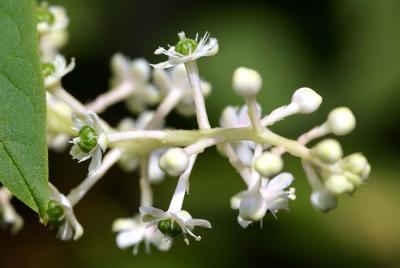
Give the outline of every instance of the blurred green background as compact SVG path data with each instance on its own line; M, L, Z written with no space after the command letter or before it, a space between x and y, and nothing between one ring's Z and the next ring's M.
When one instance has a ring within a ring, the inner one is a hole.
M142 248L138 256L132 256L131 250L121 251L115 245L111 224L115 218L127 217L136 212L139 204L138 175L124 173L115 166L76 208L77 215L85 229L85 235L77 242L64 243L55 239L55 234L40 225L37 218L26 208L16 201L17 210L24 216L26 225L16 237L0 231L0 267L97 267L242 267L251 266L280 267L400 267L400 183L399 179L400 125L399 115L400 87L400 0L279 1L245 2L207 0L195 2L182 1L82 0L49 1L65 5L71 19L70 42L63 52L69 57L76 57L78 67L65 78L64 86L84 103L108 88L110 58L114 52L120 51L134 58L143 57L154 63L164 59L152 54L159 45L174 44L177 39L176 32L183 30L190 36L208 31L220 41L220 51L215 57L200 59L200 74L213 84L213 91L206 104L215 127L224 106L242 104L243 100L235 96L231 90L231 76L237 66L246 66L259 70L264 80L264 87L259 99L265 113L287 102L294 90L302 86L311 87L323 96L324 101L318 113L307 116L294 116L280 123L274 130L289 137L293 138L324 120L329 111L336 106L350 106L358 119L357 129L351 135L341 138L346 154L361 151L366 154L372 164L372 173L369 181L352 197L341 196L338 208L327 215L314 211L309 202L310 191L298 160L291 157L286 158L286 170L294 173L298 199L290 204L290 213L280 212L278 221L269 216L265 218L263 230L256 225L246 229L240 228L236 221L237 212L230 209L229 200L232 195L243 189L244 185L225 159L219 156L213 148L200 156L191 178L191 191L183 206L196 217L210 219L214 229L197 231L204 239L200 242L193 241L188 248L181 239L177 239L168 254L155 251L148 256ZM78 165L66 154L50 153L50 179L66 193L84 178L86 164ZM170 178L155 187L155 206L166 209L177 180ZM128 113L123 105L116 105L105 114L104 118L114 124ZM168 124L183 128L195 128L195 119L183 119L175 113L168 117Z

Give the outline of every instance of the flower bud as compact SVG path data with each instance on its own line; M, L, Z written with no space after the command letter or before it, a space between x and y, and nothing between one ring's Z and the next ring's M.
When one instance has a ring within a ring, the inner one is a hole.
M202 80L201 83L201 91L203 96L205 97L209 96L212 90L212 86L211 83Z
M226 107L225 107L221 115L219 122L222 127L229 128L238 127L236 126L237 122L237 108L232 106L228 106Z
M161 157L159 161L159 165L161 169L171 176L179 176L188 168L189 164L189 158L184 149L180 148L171 148L166 151Z
M158 228L163 234L168 236L173 237L177 236L182 233L182 229L181 228L177 223L170 219L166 219L161 221L158 223Z
M362 184L363 180L360 175L357 174L350 171L346 171L346 169L343 173L344 176L352 183L353 183L354 186L358 186Z
M265 152L259 156L256 160L254 164L254 166L255 170L263 176L265 177L269 177L278 173L282 170L283 166L283 162L281 157L274 154L270 152Z
M137 59L133 61L132 60L132 64L131 71L133 76L140 81L146 81L150 76L150 67L147 61L143 59Z
M319 158L322 161L328 163L334 163L338 161L342 158L343 154L342 149L340 143L333 139L327 139L318 143L312 150L312 154Z
M79 144L78 142L79 147L83 152L88 153L94 149L96 147L98 138L96 133L94 129L92 127L88 126L83 126L79 131L79 135L80 139Z
M349 171L360 176L360 178L364 180L368 178L371 168L366 158L363 154L359 153L354 153L344 158L343 161L344 168Z
M240 96L245 97L249 97L254 96L258 93L261 88L262 84L262 79L259 73L255 70L243 67L240 67L235 70L233 77L233 88L235 93Z
M306 114L311 113L317 110L322 102L322 97L313 90L309 88L305 87L301 88L300 88L295 91L292 97L292 103L297 104L299 109L299 113L301 113Z
M333 209L336 208L337 204L337 197L333 195L327 191L323 190L319 190L312 193L310 197L311 204L312 204L314 208L322 212L328 212Z
M328 116L327 123L329 128L332 133L338 136L341 136L349 134L355 127L356 123L355 117L354 116L350 109L346 107L340 107L331 111Z
M329 176L327 180L325 182L325 186L331 193L336 194L340 194L346 192L351 192L354 188L353 184L348 180L345 176L337 174L336 174Z
M248 221L258 221L262 219L265 215L267 211L267 206L265 201L261 194L252 193L243 197L240 203L239 208L239 214L242 219Z

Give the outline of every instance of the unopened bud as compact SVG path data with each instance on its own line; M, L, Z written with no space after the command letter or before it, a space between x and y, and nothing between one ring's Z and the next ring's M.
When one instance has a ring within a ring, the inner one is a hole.
M336 174L329 176L327 180L325 182L325 186L327 190L334 194L341 194L347 192L351 192L354 188L353 184L348 180L345 176L337 174Z
M315 209L316 209L322 212L328 212L333 209L336 208L337 204L337 197L327 191L323 190L319 190L321 191L316 191L311 194L310 199L311 203Z
M321 161L329 163L334 163L338 161L342 158L343 154L342 147L341 149L340 143L335 140L331 139L327 139L318 143L312 150L312 154L319 158Z
M281 157L270 152L265 152L259 156L256 160L254 164L254 167L258 173L265 177L269 177L278 173L282 170L283 166L283 162Z
M305 87L301 88L300 88L295 91L292 97L292 103L297 104L299 109L299 112L304 114L308 114L313 112L317 110L322 102L322 97L313 90L309 88Z
M189 158L184 149L180 148L171 148L166 151L161 157L159 161L159 165L161 169L171 176L179 176L188 168L189 164Z
M333 134L340 136L346 135L350 133L355 127L356 125L356 121L354 116L350 109L346 107L340 107L331 111L328 116L327 123L330 130Z
M254 96L258 93L261 88L262 84L262 79L259 73L255 70L243 67L240 67L235 70L233 77L233 88L235 93L240 96L245 97L249 97Z
M368 178L371 168L370 163L369 165L368 161L364 155L360 153L355 153L348 156L343 159L343 164L345 169L355 174L359 175L362 180L364 180Z
M133 76L137 79L141 81L146 81L150 76L150 66L148 62L146 60L142 59L137 59L133 61L132 60L132 64L131 71Z

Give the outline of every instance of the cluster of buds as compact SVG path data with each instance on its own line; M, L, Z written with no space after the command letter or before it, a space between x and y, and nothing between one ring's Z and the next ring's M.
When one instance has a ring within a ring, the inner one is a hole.
M306 132L296 140L286 138L271 131L270 126L293 114L309 114L315 112L322 103L322 97L310 88L302 87L295 91L289 104L280 107L267 114L263 114L261 106L257 101L257 95L262 88L262 78L256 70L240 67L234 71L232 84L233 92L244 98L244 105L240 107L227 106L222 113L219 127L211 128L205 106L205 97L211 93L211 85L200 77L197 65L198 58L215 55L219 50L218 41L207 33L201 38L189 39L180 31L177 44L167 49L160 47L154 53L167 55L168 60L158 64L150 64L144 59L132 60L118 53L111 58L112 75L111 88L88 104L82 104L62 87L61 79L74 68L74 61L67 66L64 57L59 54L59 43L48 37L48 33L65 32L68 20L63 9L43 4L38 11L40 40L44 65L43 74L47 92L48 118L48 147L61 151L67 148L69 139L73 145L69 153L80 162L90 159L87 177L65 197L54 185L50 184L51 201L44 222L58 229L58 237L64 240L77 239L83 234L83 229L75 217L73 209L84 196L116 163L128 172L140 169L139 185L141 192L140 207L137 214L129 218L116 219L112 228L117 233L116 242L119 248L133 247L135 255L142 242L148 252L152 246L163 251L169 250L174 238L182 236L188 245L190 236L198 241L202 238L193 232L196 227L211 228L210 222L203 219L195 219L182 207L188 188L190 175L198 155L209 147L216 146L221 154L226 157L247 187L231 198L231 208L238 210L237 222L244 228L255 222L261 223L268 212L275 217L280 210L288 210L290 201L295 200L294 175L284 171L283 154L287 153L300 158L312 190L311 203L318 210L326 212L336 207L338 194L351 194L366 180L370 172L370 164L360 152L343 157L343 151L339 143L331 138L323 140L310 148L306 144L329 134L340 136L350 133L355 127L355 119L351 111L343 106L330 112L326 122ZM167 177L178 177L177 185L168 208L164 210L153 207L152 184L161 182ZM174 109L183 116L196 116L199 130L178 130L166 127L164 123L166 116ZM114 128L98 116L109 107L123 101L136 118L126 117ZM53 55L52 61L48 62L48 55Z

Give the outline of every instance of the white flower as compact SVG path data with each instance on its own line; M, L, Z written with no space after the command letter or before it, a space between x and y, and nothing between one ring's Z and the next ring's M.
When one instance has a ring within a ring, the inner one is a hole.
M0 186L0 228L2 224L4 224L10 227L10 231L15 234L16 233L23 227L23 220L21 216L16 212L12 204L11 205L12 194L6 187L2 186L1 188Z
M159 228L161 222L169 221L171 226L177 224L174 231L179 230L183 233L185 244L189 244L189 239L188 241L187 235L194 237L196 241L200 241L201 237L196 235L191 231L197 226L207 228L211 228L211 224L207 220L201 219L193 219L189 213L185 210L181 210L177 212L167 211L165 212L157 208L151 207L140 207L140 211L142 218L143 222L148 222L147 226L153 226L157 224ZM163 233L168 237L169 233ZM162 231L166 230L159 230Z
M248 109L246 105L240 108L236 107L229 106L224 109L220 119L220 123L221 127L228 128L250 127L251 123L248 114ZM255 143L248 141L242 141L237 143L233 144L233 146L239 158L243 164L250 167L252 162ZM259 106L258 113L261 114L261 110Z
M163 54L169 57L167 61L157 64L151 65L157 69L162 69L167 68L178 65L185 62L197 60L198 58L206 56L211 56L215 55L218 51L218 42L216 38L210 38L209 33L206 33L198 42L198 36L197 34L195 40L187 38L186 37L184 32L180 32L178 35L180 40L176 46L170 46L168 50L164 49L163 47L159 47L155 52L155 54Z
M295 189L293 187L286 191L285 189L293 182L294 178L291 173L281 173L270 180L268 179L263 180L261 188L261 192L267 204L268 209L274 216L279 210L283 209L288 210L288 200L296 200Z
M37 17L38 21L37 28L39 33L46 33L50 32L61 31L67 28L69 23L69 19L64 8L60 6L50 6L45 2L40 5L37 11Z
M84 232L83 228L77 220L74 214L72 206L68 199L68 198L61 194L60 194L56 197L52 197L57 200L54 200L57 202L61 205L64 211L63 223L62 224L58 229L57 236L60 240L67 241L72 239L75 240L79 239L82 236Z
M48 147L58 153L62 152L67 148L70 138L70 136L66 134L60 133L62 134L53 134L49 132L47 134L47 143Z
M261 220L268 210L275 218L277 212L282 209L288 210L288 201L296 199L294 187L288 190L284 190L290 185L294 179L292 175L288 173L282 173L271 179L264 178L260 181L255 183L247 190L237 194L231 198L231 205L232 209L239 209L238 223L245 229L250 224L255 221Z
M100 120L96 114L92 112L90 112L81 120L77 118L74 119L74 129L79 132L79 137L75 137L72 141L73 145L69 153L73 156L73 159L77 159L81 162L86 160L92 158L91 162L89 166L89 174L91 174L97 170L101 164L102 157L102 153L104 153L108 145L107 136L104 129L101 124Z
M64 56L57 54L52 62L42 64L42 70L44 77L45 87L47 88L51 88L57 85L65 75L72 71L75 67L75 60L73 57L68 65Z
M138 84L143 83L148 81L150 77L150 67L147 61L141 58L137 59L131 59L127 57L120 53L115 53L111 59L112 80L112 84L115 86L121 83L128 81Z
M167 251L171 248L172 243L171 239L165 239L165 236L158 230L156 226L146 227L146 223L141 220L140 216L137 216L133 218L118 219L114 221L112 229L114 232L118 232L116 239L116 243L119 248L124 249L133 246L133 253L136 255L138 252L139 247L142 242L144 242L145 248L147 253L150 253L151 245L155 246L155 247L161 251Z
M111 80L112 90L118 90L123 94L129 94L125 101L126 107L134 113L142 112L146 107L157 104L160 100L160 94L156 87L149 83L150 74L151 72L149 64L146 60L141 58L137 59L131 59L120 53L116 53L111 60L112 79ZM124 88L126 88L125 92L123 92Z
M172 68L168 71L161 69L154 70L153 75L153 79L156 86L160 89L161 93L164 97L173 90L178 90L181 95L178 103L175 107L177 112L185 116L191 116L195 114L195 108L193 99L192 95L192 91L184 64L180 64ZM210 94L211 90L211 84L205 80L201 80L201 90L204 97L206 97Z

